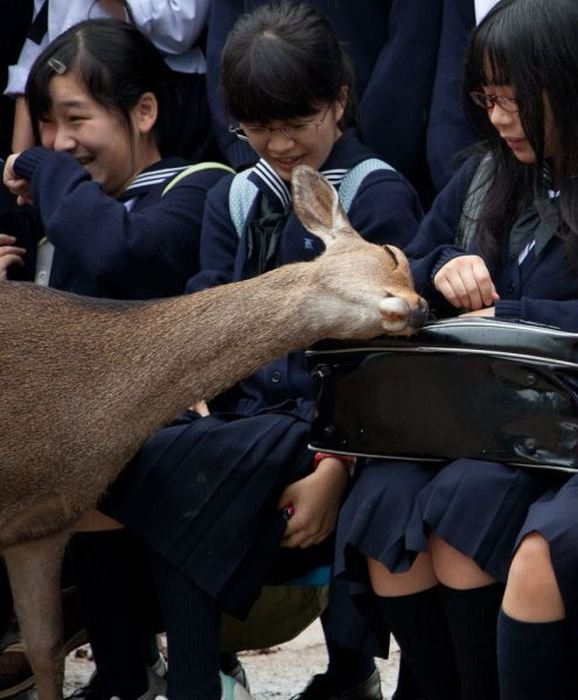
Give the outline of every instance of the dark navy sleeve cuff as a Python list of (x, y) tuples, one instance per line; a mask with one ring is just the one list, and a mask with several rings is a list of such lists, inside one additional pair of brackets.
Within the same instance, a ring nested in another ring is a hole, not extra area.
[(495, 307), (495, 315), (497, 318), (508, 319), (521, 319), (522, 315), (522, 302), (519, 300), (501, 300), (496, 302)]
[(14, 161), (14, 170), (17, 175), (27, 180), (31, 180), (37, 168), (52, 152), (50, 150), (40, 146), (38, 146), (26, 150)]

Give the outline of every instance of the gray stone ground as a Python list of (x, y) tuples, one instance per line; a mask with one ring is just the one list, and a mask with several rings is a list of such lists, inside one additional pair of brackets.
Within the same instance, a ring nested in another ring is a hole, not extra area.
[[(317, 621), (295, 639), (285, 644), (258, 652), (246, 652), (239, 655), (246, 670), (254, 700), (265, 700), (273, 698), (286, 700), (301, 689), (313, 674), (323, 672), (326, 666), (326, 653), (320, 626)], [(90, 657), (90, 647), (83, 647), (67, 657), (65, 688), (65, 697), (78, 687), (86, 683), (94, 667)], [(387, 661), (377, 660), (382, 680), (382, 687), (384, 698), (389, 700), (395, 689), (399, 656), (396, 647)]]

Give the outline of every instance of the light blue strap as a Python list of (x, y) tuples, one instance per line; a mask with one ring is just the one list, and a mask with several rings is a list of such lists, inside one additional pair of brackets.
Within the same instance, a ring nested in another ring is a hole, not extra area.
[(301, 576), (287, 581), (285, 585), (296, 586), (324, 586), (329, 585), (331, 574), (331, 566), (320, 566), (313, 569)]
[(242, 233), (251, 208), (256, 198), (259, 191), (257, 187), (249, 178), (252, 169), (248, 169), (238, 174), (232, 180), (229, 192), (229, 209), (230, 215), (238, 235), (240, 237)]
[(383, 170), (396, 171), (393, 167), (383, 160), (375, 158), (369, 158), (362, 161), (348, 171), (343, 178), (339, 187), (339, 200), (345, 212), (348, 213), (353, 200), (355, 197), (361, 184), (366, 177), (377, 170)]

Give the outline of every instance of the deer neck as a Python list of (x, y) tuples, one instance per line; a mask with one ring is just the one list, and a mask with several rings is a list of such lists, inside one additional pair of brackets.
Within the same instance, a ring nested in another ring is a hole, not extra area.
[(159, 314), (144, 325), (149, 335), (143, 338), (149, 359), (154, 366), (139, 365), (138, 372), (144, 371), (148, 379), (151, 393), (158, 397), (168, 388), (171, 395), (166, 399), (176, 403), (177, 412), (195, 400), (211, 398), (274, 359), (294, 350), (308, 346), (327, 335), (329, 327), (320, 310), (311, 273), (314, 263), (290, 265), (241, 284), (230, 284), (152, 306), (147, 311)]

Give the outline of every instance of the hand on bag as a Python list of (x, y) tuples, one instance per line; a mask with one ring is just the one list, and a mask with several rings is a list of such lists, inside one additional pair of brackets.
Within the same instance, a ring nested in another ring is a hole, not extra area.
[(492, 306), (499, 298), (487, 267), (483, 259), (476, 255), (464, 255), (452, 259), (439, 270), (434, 277), (434, 286), (445, 298), (452, 305), (457, 308), (475, 311)]

